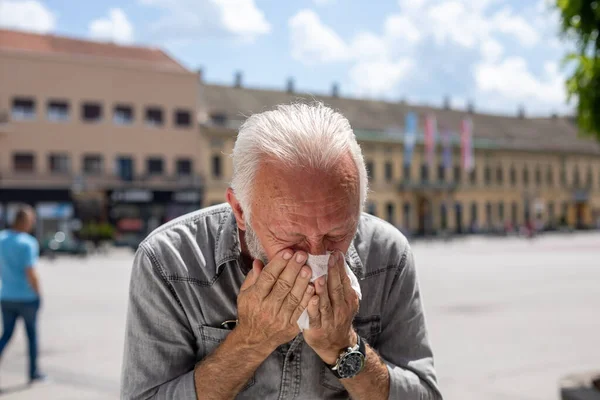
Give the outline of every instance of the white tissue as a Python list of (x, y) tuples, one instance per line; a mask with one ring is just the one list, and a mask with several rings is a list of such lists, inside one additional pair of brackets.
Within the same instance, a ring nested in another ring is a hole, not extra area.
[[(313, 255), (309, 254), (306, 264), (311, 268), (312, 272), (311, 282), (313, 282), (320, 277), (328, 274), (328, 263), (331, 253), (324, 255)], [(359, 283), (357, 278), (346, 262), (345, 263), (345, 270), (351, 282), (351, 286), (357, 293), (359, 300), (362, 299), (362, 295)], [(300, 329), (302, 331), (309, 328), (309, 320), (308, 311), (304, 310), (297, 322)]]

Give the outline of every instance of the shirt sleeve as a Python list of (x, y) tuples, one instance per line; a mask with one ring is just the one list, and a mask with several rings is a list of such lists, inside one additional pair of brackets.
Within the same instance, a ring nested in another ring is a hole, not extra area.
[(442, 399), (437, 383), (433, 360), (433, 355), (428, 340), (425, 320), (412, 252), (408, 244), (398, 267), (395, 271), (386, 307), (382, 320), (383, 324), (382, 329), (378, 342), (378, 351), (388, 368), (390, 379), (390, 386), (389, 399), (422, 400), (438, 400)]
[(174, 399), (195, 400), (194, 366), (196, 362), (195, 339), (187, 318), (171, 284), (166, 278), (165, 272), (151, 250), (141, 245), (135, 257), (131, 276), (121, 383), (121, 399), (133, 400), (142, 399), (169, 400)]

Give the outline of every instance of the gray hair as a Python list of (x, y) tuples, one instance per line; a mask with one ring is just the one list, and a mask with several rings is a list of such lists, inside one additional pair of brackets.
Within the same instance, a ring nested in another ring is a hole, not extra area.
[(309, 168), (321, 170), (329, 170), (344, 156), (349, 153), (357, 167), (359, 182), (361, 212), (366, 200), (368, 189), (368, 177), (361, 150), (349, 122), (344, 116), (319, 102), (309, 104), (299, 103), (277, 106), (275, 109), (250, 116), (240, 128), (231, 157), (233, 158), (233, 175), (231, 186), (246, 216), (247, 221), (250, 222), (250, 208), (255, 177), (262, 160), (269, 158), (280, 161), (286, 166), (294, 168)]

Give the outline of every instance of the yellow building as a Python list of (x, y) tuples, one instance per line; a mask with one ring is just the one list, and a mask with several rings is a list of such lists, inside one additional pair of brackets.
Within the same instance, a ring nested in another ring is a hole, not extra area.
[[(556, 116), (545, 118), (527, 118), (522, 111), (516, 116), (497, 116), (468, 111), (453, 110), (448, 107), (439, 109), (398, 103), (338, 97), (337, 86), (329, 97), (295, 93), (291, 80), (286, 91), (258, 90), (243, 87), (239, 74), (233, 87), (200, 83), (200, 106), (201, 130), (205, 140), (206, 205), (224, 202), (224, 194), (232, 175), (231, 153), (237, 130), (247, 115), (271, 108), (278, 104), (317, 99), (338, 110), (350, 120), (362, 148), (370, 175), (370, 192), (366, 210), (411, 233), (422, 233), (489, 231), (521, 226), (529, 222), (553, 228), (563, 225), (581, 228), (594, 227), (600, 217), (600, 144), (590, 139), (577, 138), (577, 129), (572, 120)], [(439, 128), (452, 130), (452, 165), (442, 163), (442, 146), (438, 140), (433, 165), (425, 164), (423, 136), (419, 133), (409, 168), (404, 165), (403, 135), (405, 116), (409, 112), (418, 113), (420, 133), (427, 115), (435, 114)], [(471, 118), (474, 128), (474, 171), (468, 172), (461, 167), (459, 130), (464, 117)]]

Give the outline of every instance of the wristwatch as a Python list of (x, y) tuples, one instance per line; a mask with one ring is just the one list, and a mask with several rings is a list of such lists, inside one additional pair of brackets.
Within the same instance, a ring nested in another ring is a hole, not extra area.
[(335, 376), (340, 379), (345, 379), (354, 377), (364, 369), (366, 358), (366, 350), (364, 341), (357, 334), (357, 344), (353, 347), (349, 347), (345, 350), (342, 351), (334, 365), (329, 365), (330, 369)]

